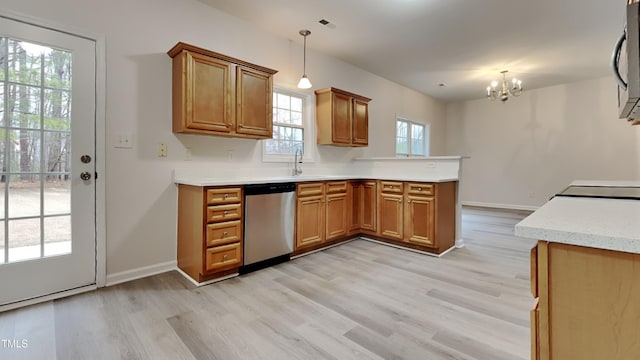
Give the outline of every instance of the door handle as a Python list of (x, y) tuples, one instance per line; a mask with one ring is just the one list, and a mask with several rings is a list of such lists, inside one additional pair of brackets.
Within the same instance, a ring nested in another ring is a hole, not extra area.
[(92, 177), (90, 172), (85, 171), (80, 174), (80, 178), (85, 181), (92, 179), (90, 178)]
[(80, 159), (82, 163), (86, 164), (90, 163), (92, 159), (90, 155), (85, 155), (87, 154), (83, 155), (82, 155)]

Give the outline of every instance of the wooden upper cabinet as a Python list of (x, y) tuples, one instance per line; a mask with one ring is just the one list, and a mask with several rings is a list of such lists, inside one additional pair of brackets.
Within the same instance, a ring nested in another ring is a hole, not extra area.
[(371, 99), (336, 88), (327, 88), (315, 91), (316, 97), (316, 118), (318, 131), (317, 140), (317, 144), (344, 146), (368, 146), (368, 103)]
[(351, 114), (352, 110), (351, 105), (351, 99), (349, 96), (339, 93), (332, 93), (332, 111), (331, 122), (332, 130), (331, 135), (332, 139), (332, 143), (350, 145), (351, 143)]
[(353, 99), (353, 110), (352, 133), (352, 141), (354, 145), (364, 146), (368, 146), (368, 103), (359, 99)]
[(179, 133), (191, 133), (261, 139), (272, 137), (272, 102), (273, 76), (277, 71), (263, 67), (207, 50), (180, 42), (167, 53), (173, 60), (173, 131)]
[(272, 130), (273, 132), (272, 119), (273, 114), (272, 107), (272, 96), (273, 82), (271, 74), (249, 68), (238, 66), (236, 72), (237, 77), (236, 84), (236, 118), (237, 122), (236, 129), (236, 133), (265, 138), (272, 138)]

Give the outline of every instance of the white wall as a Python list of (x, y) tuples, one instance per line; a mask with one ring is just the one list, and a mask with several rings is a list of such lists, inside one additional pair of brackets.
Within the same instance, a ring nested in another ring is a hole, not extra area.
[(505, 205), (520, 207), (537, 207), (550, 197), (576, 179), (626, 180), (640, 180), (640, 126), (630, 127), (626, 121), (617, 119), (616, 86), (612, 78), (607, 77), (593, 80), (527, 91), (521, 97), (509, 99), (506, 103), (492, 102), (485, 99), (447, 104), (446, 150), (451, 154), (467, 155), (472, 158), (463, 161), (463, 180), (461, 194), (463, 202)]
[[(57, 0), (3, 0), (0, 8), (103, 36), (106, 40), (107, 87), (106, 95), (107, 159), (106, 189), (107, 193), (107, 273), (114, 274), (137, 268), (176, 260), (176, 189), (172, 181), (172, 170), (177, 167), (220, 166), (271, 167), (276, 165), (262, 164), (260, 143), (254, 140), (236, 139), (191, 135), (176, 135), (171, 132), (171, 60), (165, 53), (179, 40), (280, 71), (275, 77), (275, 84), (294, 88), (302, 69), (302, 49), (299, 44), (261, 31), (246, 23), (193, 0)], [(433, 155), (445, 154), (444, 129), (445, 106), (433, 99), (337, 60), (308, 50), (307, 72), (316, 89), (333, 85), (374, 99), (370, 104), (370, 146), (365, 149), (352, 149), (325, 147), (317, 149), (317, 164), (305, 164), (306, 168), (349, 161), (356, 156), (394, 156), (395, 114), (431, 122)], [(134, 133), (134, 148), (130, 150), (112, 148), (113, 135), (122, 132)], [(169, 158), (157, 158), (156, 151), (160, 142), (168, 145)], [(186, 146), (193, 150), (193, 162), (184, 162)], [(233, 150), (233, 162), (227, 160), (227, 150)], [(298, 33), (292, 33), (290, 37), (300, 41)]]

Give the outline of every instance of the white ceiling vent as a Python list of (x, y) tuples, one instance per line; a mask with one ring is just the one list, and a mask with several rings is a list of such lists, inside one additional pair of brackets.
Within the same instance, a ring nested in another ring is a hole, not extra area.
[(325, 19), (320, 19), (318, 22), (323, 25), (331, 29), (335, 29), (336, 27), (336, 25)]

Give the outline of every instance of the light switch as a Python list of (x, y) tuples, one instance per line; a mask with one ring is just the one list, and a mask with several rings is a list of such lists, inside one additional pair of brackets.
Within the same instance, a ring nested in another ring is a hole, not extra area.
[(117, 133), (115, 134), (114, 135), (114, 147), (117, 148), (122, 148), (129, 149), (133, 148), (133, 142), (131, 133)]

